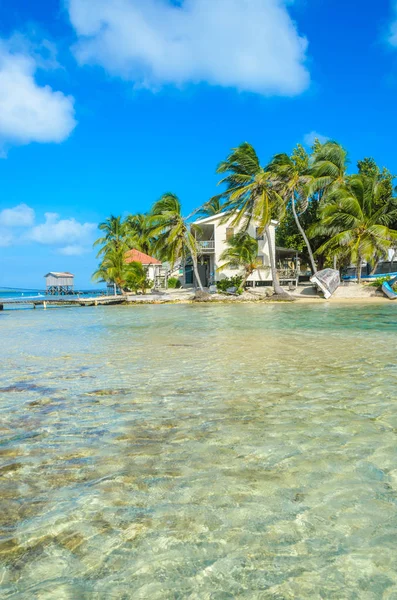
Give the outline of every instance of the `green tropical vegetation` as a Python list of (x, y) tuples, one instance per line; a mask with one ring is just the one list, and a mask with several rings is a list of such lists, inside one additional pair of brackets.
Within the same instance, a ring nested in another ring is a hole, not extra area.
[(154, 239), (150, 232), (149, 221), (149, 217), (145, 214), (139, 213), (132, 215), (128, 215), (125, 220), (126, 236), (128, 239), (128, 243), (129, 249), (134, 248), (149, 255), (153, 252)]
[(301, 261), (314, 272), (325, 267), (343, 268), (354, 263), (358, 282), (361, 277), (361, 261), (367, 261), (374, 272), (379, 262), (387, 258), (389, 249), (397, 247), (397, 199), (395, 195), (395, 177), (386, 167), (379, 167), (373, 158), (366, 157), (358, 161), (356, 170), (352, 173), (346, 149), (335, 141), (320, 143), (317, 139), (309, 151), (299, 144), (289, 153), (277, 153), (266, 163), (262, 164), (253, 146), (246, 142), (233, 149), (217, 168), (221, 191), (188, 216), (184, 216), (181, 203), (175, 194), (168, 192), (155, 202), (147, 214), (132, 214), (125, 217), (111, 216), (99, 225), (102, 236), (95, 242), (100, 263), (92, 278), (96, 281), (105, 281), (121, 289), (144, 289), (138, 285), (138, 267), (134, 267), (127, 273), (124, 263), (125, 252), (133, 248), (157, 258), (168, 266), (170, 274), (176, 265), (191, 264), (194, 269), (196, 287), (203, 288), (199, 273), (200, 251), (196, 239), (201, 232), (191, 221), (221, 214), (239, 231), (230, 241), (222, 257), (224, 269), (229, 267), (236, 268), (243, 274), (238, 288), (243, 289), (250, 274), (258, 268), (256, 240), (248, 235), (248, 227), (253, 224), (266, 235), (270, 254), (270, 265), (274, 289), (277, 294), (286, 295), (278, 280), (276, 258), (272, 250), (270, 225), (276, 223), (276, 246), (295, 249), (300, 253)]
[(147, 274), (145, 269), (141, 263), (137, 262), (126, 263), (125, 258), (125, 249), (118, 250), (112, 249), (108, 249), (99, 267), (93, 275), (93, 281), (106, 283), (114, 286), (114, 292), (118, 289), (125, 291), (129, 291), (145, 293), (148, 288), (152, 287), (153, 283), (147, 278)]
[(140, 292), (144, 294), (148, 288), (152, 287), (153, 283), (148, 279), (146, 270), (140, 262), (134, 261), (125, 266), (124, 277), (124, 286), (127, 290), (132, 291), (136, 293)]
[(196, 212), (195, 217), (197, 219), (201, 219), (211, 217), (223, 211), (223, 206), (221, 198), (219, 196), (215, 196), (207, 202)]
[(225, 293), (231, 288), (235, 288), (241, 292), (242, 286), (242, 276), (237, 275), (230, 277), (226, 277), (216, 282), (217, 291), (220, 293)]
[(182, 285), (179, 279), (175, 277), (172, 277), (168, 278), (168, 288), (173, 289), (177, 289), (181, 288), (181, 284)]
[(374, 177), (355, 173), (345, 184), (337, 188), (332, 188), (327, 196), (327, 201), (319, 207), (319, 222), (313, 225), (311, 230), (314, 234), (318, 233), (327, 235), (329, 239), (319, 248), (319, 252), (328, 251), (334, 256), (342, 259), (345, 263), (355, 264), (357, 281), (361, 282), (361, 267), (363, 259), (369, 263), (373, 262), (373, 273), (379, 261), (387, 258), (389, 249), (393, 243), (397, 245), (397, 232), (388, 227), (396, 216), (396, 200), (392, 196), (384, 196), (384, 185)]
[(242, 230), (234, 235), (227, 243), (227, 247), (220, 257), (223, 263), (219, 269), (221, 271), (227, 269), (238, 269), (243, 272), (240, 283), (237, 290), (242, 292), (249, 277), (256, 270), (263, 266), (263, 262), (258, 257), (258, 241), (251, 236), (247, 231)]
[[(386, 275), (386, 276), (376, 278), (375, 280), (370, 283), (370, 286), (378, 289), (381, 290), (383, 284), (392, 280), (391, 276), (390, 275)], [(395, 291), (397, 291), (397, 283), (396, 283), (392, 286)]]
[(317, 269), (314, 258), (312, 248), (307, 236), (304, 228), (301, 223), (298, 213), (302, 214), (306, 212), (309, 206), (310, 185), (313, 183), (313, 176), (309, 168), (309, 156), (302, 145), (298, 145), (290, 156), (284, 153), (275, 155), (267, 167), (267, 170), (271, 173), (272, 181), (287, 207), (290, 202), (293, 218), (296, 226), (306, 248), (312, 273), (315, 273)]
[(93, 274), (92, 278), (94, 282), (104, 282), (108, 285), (113, 285), (115, 294), (117, 289), (124, 289), (125, 277), (124, 275), (126, 266), (125, 261), (125, 256), (126, 248), (123, 246), (119, 248), (113, 247), (111, 242), (107, 241), (98, 254), (102, 256), (102, 258), (97, 270)]
[(177, 196), (171, 193), (166, 193), (154, 204), (148, 219), (150, 235), (154, 237), (153, 249), (157, 257), (163, 261), (167, 261), (173, 268), (178, 261), (185, 261), (190, 257), (192, 261), (197, 284), (201, 291), (203, 288), (198, 270), (198, 248), (194, 230), (194, 226), (189, 225), (188, 220), (183, 217), (181, 204)]
[(263, 230), (267, 240), (269, 251), (270, 264), (274, 289), (276, 294), (286, 295), (279, 282), (270, 229), (271, 220), (277, 221), (281, 220), (285, 211), (285, 202), (272, 182), (271, 173), (260, 165), (259, 159), (253, 146), (247, 143), (243, 143), (232, 151), (224, 161), (220, 163), (216, 172), (225, 176), (219, 182), (226, 190), (216, 197), (225, 199), (223, 210), (234, 214), (233, 226), (241, 225), (243, 229), (247, 229), (252, 222), (259, 228)]

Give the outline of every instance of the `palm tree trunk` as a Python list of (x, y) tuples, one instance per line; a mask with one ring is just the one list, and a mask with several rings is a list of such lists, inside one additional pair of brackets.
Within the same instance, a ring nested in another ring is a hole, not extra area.
[(296, 212), (295, 200), (295, 196), (292, 194), (292, 209), (294, 218), (299, 231), (303, 238), (309, 254), (310, 266), (311, 266), (312, 274), (316, 273), (317, 269), (314, 259), (312, 249), (310, 243), (302, 226), (299, 220), (298, 216)]
[(389, 273), (393, 271), (392, 270), (394, 259), (396, 254), (396, 250), (394, 247), (393, 252), (393, 253), (391, 257), (389, 268)]
[(356, 270), (357, 283), (360, 284), (361, 282), (361, 257), (360, 255), (357, 261)]
[(270, 263), (272, 275), (273, 284), (274, 292), (279, 295), (284, 295), (288, 296), (288, 294), (284, 291), (280, 285), (278, 277), (274, 254), (273, 251), (272, 240), (269, 225), (265, 225), (265, 231), (269, 252)]
[(375, 262), (370, 274), (373, 275), (374, 275), (378, 267), (379, 263), (379, 259), (378, 258)]
[(240, 288), (243, 292), (247, 281), (249, 277), (253, 272), (254, 271), (248, 270), (246, 268), (245, 272), (245, 276), (244, 274), (242, 281), (240, 285)]
[(196, 283), (199, 287), (201, 291), (205, 291), (204, 290), (199, 273), (198, 268), (198, 264), (197, 257), (193, 252), (192, 254), (192, 258), (194, 274), (195, 275)]

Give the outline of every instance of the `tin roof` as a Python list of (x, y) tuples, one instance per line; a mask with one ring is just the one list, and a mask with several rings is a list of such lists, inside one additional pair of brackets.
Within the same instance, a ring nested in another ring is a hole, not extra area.
[(59, 277), (74, 277), (74, 275), (72, 273), (68, 272), (48, 272), (44, 277), (52, 276)]

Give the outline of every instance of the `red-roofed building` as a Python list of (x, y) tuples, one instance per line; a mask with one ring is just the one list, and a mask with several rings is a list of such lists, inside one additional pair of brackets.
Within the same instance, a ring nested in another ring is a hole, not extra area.
[(157, 259), (135, 249), (127, 251), (125, 261), (128, 265), (133, 262), (140, 262), (143, 266), (156, 265), (162, 265), (161, 261), (157, 260)]
[(159, 287), (164, 277), (162, 273), (162, 263), (157, 259), (135, 249), (132, 249), (127, 252), (125, 256), (125, 261), (127, 265), (133, 262), (139, 262), (145, 267), (147, 271), (147, 275), (148, 279), (153, 281), (155, 287)]

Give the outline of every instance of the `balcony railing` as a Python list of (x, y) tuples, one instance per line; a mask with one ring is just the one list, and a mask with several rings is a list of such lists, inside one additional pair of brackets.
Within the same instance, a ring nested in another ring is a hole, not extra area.
[(202, 240), (197, 242), (199, 252), (204, 253), (213, 253), (215, 250), (215, 241), (213, 240), (208, 240), (204, 241)]

